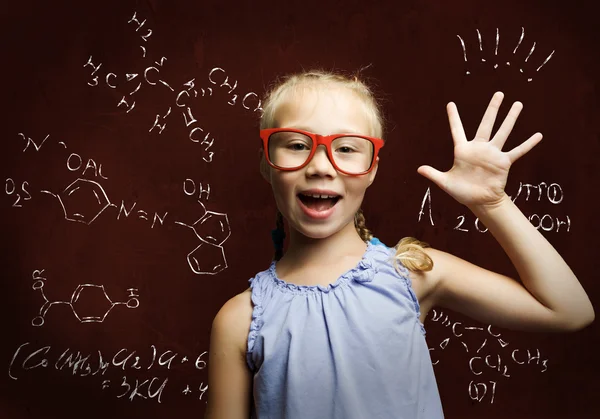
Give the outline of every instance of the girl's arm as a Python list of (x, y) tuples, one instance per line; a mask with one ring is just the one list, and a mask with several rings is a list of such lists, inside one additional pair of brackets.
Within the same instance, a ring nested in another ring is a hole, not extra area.
[(553, 247), (527, 219), (510, 199), (506, 198), (493, 208), (471, 208), (498, 241), (515, 266), (523, 285), (511, 278), (479, 267), (447, 253), (431, 249), (426, 249), (434, 262), (434, 268), (430, 273), (430, 283), (438, 284), (431, 296), (431, 306), (438, 305), (462, 313), (482, 322), (518, 330), (541, 331), (555, 331), (578, 330), (590, 324), (594, 319), (594, 310), (588, 297), (573, 272)]
[(245, 361), (245, 347), (251, 319), (252, 309), (248, 292), (244, 292), (228, 300), (216, 315), (212, 325), (208, 365), (208, 401), (204, 419), (248, 419), (250, 416), (252, 380), (250, 371)]
[(479, 267), (447, 253), (431, 249), (426, 249), (435, 264), (424, 283), (432, 284), (428, 305), (437, 305), (463, 313), (481, 321), (515, 329), (530, 330), (575, 330), (586, 326), (594, 320), (594, 310), (588, 297), (572, 271), (555, 249), (527, 219), (504, 192), (508, 171), (512, 163), (532, 149), (542, 138), (541, 134), (535, 134), (524, 143), (506, 153), (501, 150), (522, 108), (518, 101), (514, 104), (494, 137), (490, 139), (494, 122), (504, 94), (498, 92), (493, 97), (473, 140), (467, 141), (455, 104), (450, 103), (447, 108), (451, 131), (455, 145), (455, 158), (453, 167), (445, 174), (427, 166), (421, 166), (417, 171), (431, 180), (460, 202), (472, 210), (498, 241), (515, 266), (523, 285), (510, 278)]

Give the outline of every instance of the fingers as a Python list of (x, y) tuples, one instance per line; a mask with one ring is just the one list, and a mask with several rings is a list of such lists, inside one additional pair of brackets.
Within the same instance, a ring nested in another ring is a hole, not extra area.
[(495, 145), (501, 150), (514, 126), (522, 109), (523, 109), (523, 104), (520, 102), (515, 102), (512, 106), (505, 119), (500, 127), (492, 139), (491, 142)]
[[(490, 140), (495, 120), (504, 97), (503, 92), (496, 92), (493, 96), (483, 117), (473, 141), (488, 141), (501, 150), (512, 130), (523, 108), (522, 102), (514, 102), (506, 117), (499, 128), (494, 137)], [(447, 106), (447, 110), (451, 131), (455, 146), (460, 142), (466, 142), (467, 138), (456, 106), (452, 101)], [(542, 140), (542, 133), (536, 133), (523, 143), (508, 153), (512, 163), (528, 152)], [(434, 181), (433, 176), (437, 176), (428, 169), (424, 169), (423, 172), (418, 172)]]
[(461, 142), (466, 142), (467, 140), (459, 114), (456, 106), (453, 102), (449, 102), (447, 106), (447, 111), (450, 127), (451, 132), (453, 139), (455, 145)]
[(491, 135), (496, 117), (504, 96), (503, 92), (496, 92), (493, 96), (485, 112), (474, 138), (474, 141), (488, 141)]
[(538, 132), (531, 136), (529, 139), (518, 146), (507, 152), (511, 162), (511, 164), (527, 153), (536, 145), (541, 141), (543, 137), (541, 133)]

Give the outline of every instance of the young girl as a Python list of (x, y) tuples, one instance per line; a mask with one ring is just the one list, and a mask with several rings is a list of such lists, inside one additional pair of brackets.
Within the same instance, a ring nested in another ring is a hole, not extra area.
[[(263, 144), (261, 174), (271, 185), (279, 212), (274, 238), (276, 255), (269, 268), (250, 279), (250, 288), (226, 302), (213, 321), (210, 344), (207, 419), (306, 419), (443, 418), (443, 413), (422, 323), (433, 305), (463, 313), (481, 322), (519, 330), (558, 331), (579, 330), (594, 321), (594, 311), (585, 291), (562, 258), (505, 194), (504, 189), (510, 165), (534, 147), (543, 137), (538, 133), (510, 151), (501, 150), (523, 106), (516, 101), (496, 134), (492, 137), (492, 127), (504, 95), (494, 94), (473, 140), (468, 141), (454, 103), (446, 106), (454, 145), (454, 166), (445, 174), (425, 165), (417, 170), (469, 209), (483, 222), (511, 258), (524, 286), (508, 277), (484, 269), (411, 238), (403, 238), (395, 248), (387, 248), (371, 236), (360, 209), (364, 193), (376, 177), (383, 132), (381, 111), (368, 87), (358, 79), (316, 71), (286, 77), (266, 98), (260, 133)], [(289, 226), (289, 247), (283, 256), (283, 217)]]

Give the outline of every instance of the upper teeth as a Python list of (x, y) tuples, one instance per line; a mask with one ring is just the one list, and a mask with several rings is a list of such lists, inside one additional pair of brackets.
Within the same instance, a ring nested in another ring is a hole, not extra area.
[(309, 196), (315, 198), (323, 198), (321, 199), (330, 198), (334, 198), (337, 196), (335, 195), (328, 195), (310, 194), (305, 194), (303, 195)]

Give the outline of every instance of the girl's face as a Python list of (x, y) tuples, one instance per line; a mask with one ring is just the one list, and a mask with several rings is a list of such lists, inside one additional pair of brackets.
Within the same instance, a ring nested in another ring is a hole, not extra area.
[[(358, 176), (350, 176), (337, 172), (329, 160), (324, 146), (320, 145), (311, 161), (304, 167), (295, 171), (280, 171), (263, 163), (261, 171), (266, 180), (271, 184), (278, 209), (288, 221), (291, 228), (308, 237), (318, 239), (328, 237), (344, 229), (354, 230), (354, 216), (360, 206), (367, 188), (374, 180), (377, 169), (377, 163), (370, 173)], [(299, 129), (322, 135), (349, 133), (371, 135), (371, 129), (361, 101), (357, 95), (347, 88), (327, 86), (323, 89), (309, 88), (287, 93), (287, 99), (275, 110), (275, 127)], [(314, 195), (335, 195), (335, 199), (316, 199)]]

